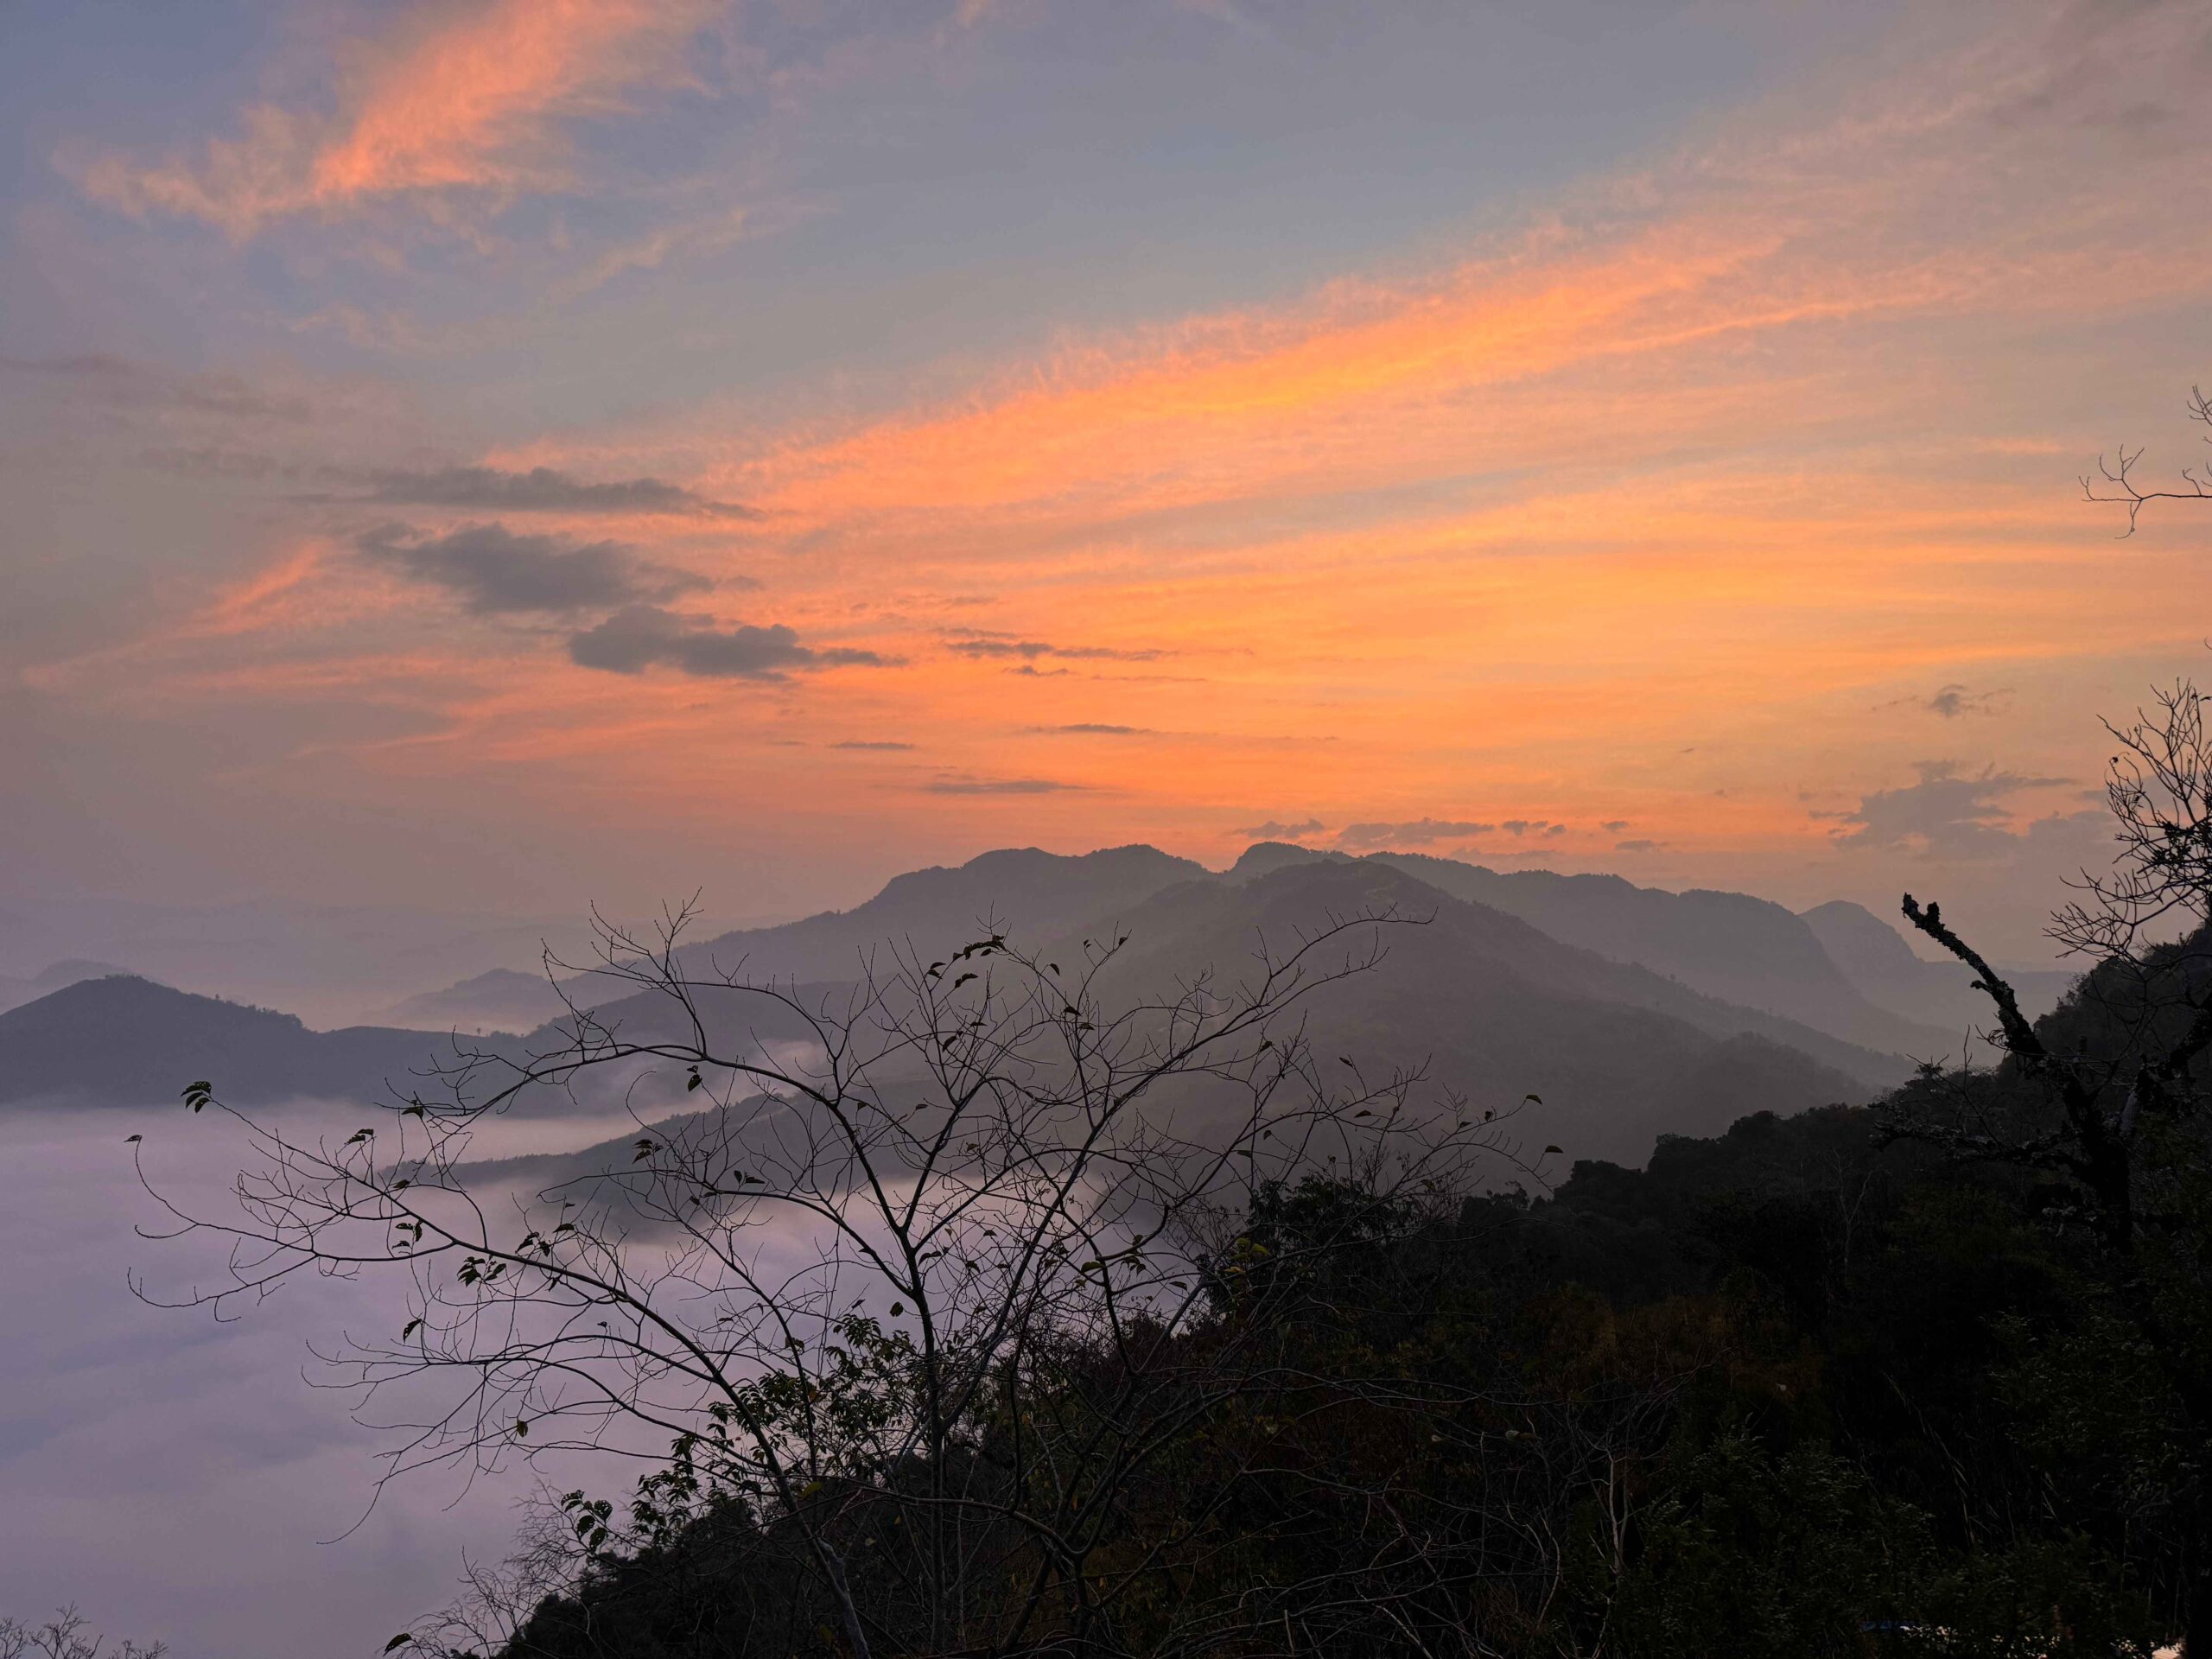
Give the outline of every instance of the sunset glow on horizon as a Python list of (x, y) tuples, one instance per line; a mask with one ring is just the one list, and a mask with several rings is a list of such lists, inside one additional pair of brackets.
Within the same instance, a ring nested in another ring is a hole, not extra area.
[[(2194, 5), (1911, 8), (1581, 7), (1442, 14), (1273, 4), (644, 5), (624, 0), (365, 8), (333, 2), (271, 18), (246, 8), (194, 41), (124, 38), (129, 7), (59, 8), (7, 26), (45, 37), (1, 73), (29, 141), (7, 192), (0, 388), (11, 906), (57, 889), (575, 909), (705, 891), (710, 914), (849, 905), (894, 871), (1010, 844), (1077, 851), (1140, 840), (1219, 866), (1266, 836), (1757, 891), (1798, 906), (1926, 884), (1987, 904), (2008, 952), (2034, 954), (2033, 914), (2101, 844), (2099, 726), (2203, 661), (2212, 515), (2092, 507), (2074, 480), (2124, 440), (2162, 480), (2202, 455), (2182, 402), (2207, 356), (2206, 149), (2194, 111), (2212, 76), (2212, 19)], [(198, 51), (209, 72), (165, 101), (159, 60)], [(1317, 138), (1268, 145), (1304, 105)]]

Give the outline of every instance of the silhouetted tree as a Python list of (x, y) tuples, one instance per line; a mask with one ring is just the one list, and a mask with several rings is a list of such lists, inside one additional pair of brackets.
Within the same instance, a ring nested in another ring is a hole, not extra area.
[[(1088, 941), (1066, 965), (1028, 955), (995, 931), (930, 963), (908, 951), (849, 988), (823, 992), (709, 971), (686, 959), (679, 914), (649, 939), (604, 926), (594, 975), (638, 995), (597, 1014), (572, 1005), (563, 1045), (537, 1056), (477, 1055), (334, 1146), (238, 1111), (262, 1162), (240, 1179), (235, 1217), (172, 1210), (177, 1227), (231, 1245), (232, 1282), (192, 1301), (217, 1307), (314, 1273), (391, 1272), (409, 1284), (410, 1313), (397, 1338), (331, 1357), (368, 1398), (452, 1383), (387, 1459), (385, 1479), (430, 1463), (494, 1464), (518, 1451), (595, 1452), (644, 1467), (626, 1503), (572, 1490), (559, 1508), (601, 1602), (630, 1582), (677, 1606), (670, 1583), (748, 1585), (718, 1596), (715, 1652), (786, 1653), (830, 1624), (850, 1653), (1171, 1653), (1222, 1647), (1259, 1622), (1391, 1630), (1431, 1619), (1440, 1571), (1402, 1524), (1380, 1540), (1389, 1568), (1315, 1560), (1285, 1580), (1197, 1569), (1248, 1535), (1256, 1489), (1391, 1515), (1403, 1459), (1300, 1460), (1294, 1424), (1403, 1440), (1408, 1418), (1466, 1403), (1469, 1389), (1310, 1344), (1325, 1261), (1457, 1206), (1479, 1164), (1512, 1160), (1503, 1122), (1405, 1072), (1376, 1080), (1310, 1051), (1292, 1017), (1304, 998), (1377, 960), (1386, 916), (1337, 918), (1230, 982), (1207, 973), (1108, 1011), (1103, 980), (1127, 940)], [(472, 1188), (464, 1164), (474, 1129), (524, 1095), (618, 1082), (639, 1129), (627, 1167), (497, 1207)], [(1255, 1201), (1320, 1181), (1344, 1200), (1296, 1233), (1254, 1234)], [(187, 1092), (194, 1108), (226, 1108), (205, 1083)]]
[[(2144, 491), (2133, 481), (2133, 471), (2145, 452), (2140, 447), (2132, 452), (2122, 444), (2110, 461), (2099, 456), (2097, 478), (2084, 474), (2081, 480), (2085, 498), (2094, 503), (2120, 505), (2126, 508), (2126, 535), (2133, 535), (2143, 507), (2154, 500), (2212, 500), (2212, 472), (2185, 467), (2179, 474), (2186, 488)], [(2186, 405), (2190, 418), (2212, 428), (2212, 404), (2200, 388), (2193, 387)]]
[(168, 1651), (165, 1643), (158, 1642), (144, 1645), (128, 1638), (111, 1649), (104, 1637), (87, 1631), (87, 1621), (73, 1605), (61, 1609), (42, 1624), (31, 1625), (10, 1618), (0, 1618), (0, 1659), (159, 1659)]
[(1882, 1106), (1884, 1139), (1927, 1144), (1957, 1160), (2020, 1171), (2022, 1199), (2046, 1221), (2094, 1242), (2108, 1329), (2124, 1338), (2111, 1348), (2109, 1387), (2138, 1395), (2127, 1404), (2154, 1417), (2181, 1452), (2164, 1471), (2187, 1530), (2182, 1620), (2191, 1659), (2212, 1651), (2212, 1142), (2207, 1139), (2205, 1053), (2212, 1040), (2212, 765), (2198, 690), (2187, 682), (2158, 695), (2155, 709), (2120, 728), (2107, 786), (2120, 851), (2110, 874), (2083, 874), (2078, 899), (2053, 917), (2051, 938), (2093, 965), (2067, 1003), (2039, 1026), (2024, 1018), (2011, 985), (1943, 919), (1939, 906), (1903, 898), (1903, 913), (1917, 930), (1972, 969), (1993, 1007), (2004, 1063), (1995, 1078), (1929, 1077)]

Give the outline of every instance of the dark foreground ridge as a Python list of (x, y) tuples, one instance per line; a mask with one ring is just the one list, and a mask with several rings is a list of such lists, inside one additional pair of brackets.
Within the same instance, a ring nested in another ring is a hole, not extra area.
[[(1423, 1654), (1461, 1635), (1496, 1655), (1741, 1656), (1948, 1652), (2143, 1655), (2174, 1625), (2189, 1560), (2188, 1472), (2171, 1467), (2178, 1402), (2128, 1351), (2123, 1320), (2093, 1246), (2037, 1215), (2036, 1178), (1884, 1136), (1900, 1112), (1936, 1109), (2033, 1126), (2046, 1105), (2018, 1074), (1922, 1079), (1882, 1106), (1751, 1113), (1713, 1137), (1661, 1135), (1646, 1168), (1583, 1159), (1553, 1194), (1471, 1197), (1448, 1214), (1358, 1210), (1358, 1194), (1317, 1182), (1262, 1194), (1248, 1226), (1247, 1262), (1291, 1263), (1317, 1238), (1338, 1241), (1283, 1299), (1224, 1277), (1200, 1344), (1265, 1309), (1276, 1324), (1283, 1380), (1267, 1401), (1212, 1412), (1194, 1401), (1172, 1447), (1118, 1497), (1113, 1560), (1086, 1563), (1116, 1606), (1114, 1653), (1154, 1653), (1198, 1608), (1235, 1608), (1240, 1653)], [(794, 1527), (728, 1495), (571, 1556), (581, 1579), (541, 1601), (499, 1659), (758, 1659), (835, 1651), (837, 1611)], [(865, 1506), (841, 1526), (855, 1599), (887, 1653), (929, 1651), (896, 1570), (903, 1541), (872, 1535)], [(1024, 1434), (1071, 1431), (1111, 1392), (1117, 1345), (1104, 1336), (1029, 1427), (979, 1410), (968, 1454), (986, 1466)], [(2106, 1050), (2129, 1042), (2130, 1014), (2081, 1000), (2044, 1021), (2050, 1039)], [(978, 1582), (969, 1612), (979, 1627), (1020, 1586)], [(1394, 1377), (1389, 1399), (1337, 1379)], [(2190, 1225), (2212, 1237), (2201, 1198)]]

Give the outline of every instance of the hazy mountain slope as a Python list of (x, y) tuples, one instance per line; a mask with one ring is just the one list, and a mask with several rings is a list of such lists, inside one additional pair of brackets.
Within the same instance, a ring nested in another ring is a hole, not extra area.
[(1108, 988), (1156, 984), (1210, 962), (1230, 981), (1249, 971), (1254, 943), (1263, 936), (1280, 948), (1328, 917), (1392, 906), (1434, 918), (1425, 925), (1386, 929), (1387, 957), (1378, 967), (1332, 988), (1305, 1005), (1318, 1046), (1374, 1071), (1430, 1060), (1436, 1078), (1467, 1092), (1480, 1106), (1503, 1109), (1535, 1092), (1546, 1103), (1524, 1126), (1537, 1145), (1555, 1141), (1574, 1156), (1640, 1161), (1659, 1132), (1710, 1133), (1748, 1111), (1865, 1099), (1906, 1075), (1909, 1065), (1764, 1012), (1726, 1006), (1653, 972), (1559, 943), (1516, 917), (1449, 897), (1377, 861), (1296, 863), (1245, 883), (1193, 883), (1165, 891), (1126, 919), (1131, 943)]
[[(1521, 918), (1556, 940), (1672, 976), (1693, 989), (1737, 1005), (1773, 1013), (1861, 1047), (1919, 1055), (1938, 1054), (1955, 1044), (1949, 1032), (1867, 997), (1832, 961), (1807, 923), (1778, 904), (1742, 893), (1701, 890), (1680, 893), (1639, 887), (1615, 875), (1565, 875), (1546, 871), (1500, 872), (1469, 863), (1416, 854), (1378, 853), (1367, 860), (1402, 870), (1444, 893)], [(1250, 849), (1236, 868), (1239, 873), (1299, 861), (1303, 849), (1267, 846)]]
[(0, 1103), (51, 1097), (90, 1104), (146, 1105), (174, 1101), (187, 1083), (206, 1078), (225, 1099), (243, 1104), (298, 1096), (365, 1099), (387, 1098), (387, 1083), (406, 1088), (440, 1055), (452, 1056), (450, 1039), (435, 1033), (375, 1027), (313, 1032), (294, 1016), (184, 993), (133, 976), (115, 976), (81, 982), (0, 1014)]
[(1134, 907), (1170, 884), (1211, 875), (1203, 866), (1142, 844), (1065, 857), (1029, 849), (989, 851), (957, 868), (933, 867), (894, 877), (876, 896), (849, 911), (825, 912), (783, 925), (729, 933), (690, 947), (685, 960), (702, 968), (709, 962), (756, 980), (844, 981), (856, 977), (867, 951), (888, 959), (887, 946), (912, 939), (924, 950), (965, 941), (989, 918), (1027, 939), (1052, 937), (1084, 922)]
[[(1580, 1155), (1638, 1160), (1659, 1132), (1705, 1133), (1750, 1111), (1866, 1099), (1905, 1076), (1909, 1065), (1767, 1012), (1728, 1004), (1654, 971), (1560, 943), (1521, 918), (1445, 894), (1386, 861), (1297, 858), (1249, 880), (1202, 875), (1071, 923), (1058, 938), (1008, 923), (1014, 938), (1052, 960), (1077, 961), (1083, 939), (1128, 932), (1131, 944), (1100, 988), (1111, 1007), (1211, 966), (1230, 981), (1248, 972), (1256, 937), (1283, 942), (1337, 914), (1389, 906), (1435, 918), (1425, 926), (1389, 930), (1389, 956), (1376, 970), (1332, 988), (1306, 1006), (1324, 1046), (1378, 1070), (1434, 1058), (1439, 1076), (1491, 1107), (1510, 1107), (1529, 1091), (1543, 1096), (1547, 1109), (1530, 1131)], [(917, 917), (911, 935), (925, 953), (942, 954), (974, 932), (974, 918), (991, 907), (973, 906)], [(650, 1030), (659, 1014), (651, 996), (611, 1004), (601, 1012)], [(1052, 861), (1047, 874), (1080, 861)]]
[[(1972, 988), (1973, 973), (1961, 963), (1922, 959), (1896, 927), (1857, 903), (1836, 900), (1802, 912), (1802, 918), (1842, 972), (1868, 1001), (1955, 1033), (1990, 1027), (1993, 1016), (1986, 997)], [(2068, 970), (2004, 969), (2028, 1016), (2035, 1020), (2055, 1007), (2079, 976)]]
[(82, 959), (70, 959), (54, 963), (32, 976), (0, 976), (0, 1011), (17, 1007), (84, 980), (127, 974), (128, 970), (111, 963)]
[[(1561, 942), (1520, 917), (1454, 897), (1411, 874), (1408, 861), (1284, 859), (1271, 872), (1229, 880), (1147, 848), (1127, 848), (1075, 859), (1016, 850), (899, 878), (864, 906), (776, 928), (729, 935), (694, 953), (755, 976), (803, 976), (809, 1001), (838, 1002), (867, 950), (893, 938), (944, 955), (992, 918), (1019, 939), (1072, 961), (1084, 938), (1128, 931), (1133, 943), (1102, 989), (1109, 1001), (1161, 988), (1211, 964), (1231, 980), (1246, 971), (1258, 935), (1282, 943), (1336, 915), (1386, 907), (1434, 918), (1427, 926), (1392, 929), (1383, 964), (1316, 999), (1307, 1008), (1322, 1046), (1379, 1070), (1433, 1059), (1439, 1077), (1490, 1107), (1508, 1107), (1533, 1091), (1546, 1102), (1529, 1134), (1580, 1155), (1638, 1160), (1658, 1132), (1704, 1133), (1749, 1111), (1864, 1098), (1904, 1076), (1906, 1064), (1769, 1012), (1729, 1004), (1659, 972)], [(61, 1095), (90, 1101), (162, 1102), (201, 1076), (241, 1103), (302, 1095), (378, 1098), (453, 1050), (445, 1033), (372, 1027), (315, 1033), (291, 1017), (118, 977), (75, 986), (0, 1016), (0, 1100)], [(806, 1044), (805, 1022), (763, 1000), (723, 991), (702, 999), (721, 1048)], [(644, 1062), (590, 1078), (585, 1109), (619, 1105), (634, 1084), (633, 1103), (681, 1101), (681, 1077), (645, 1082)], [(627, 1037), (652, 1033), (670, 1012), (649, 994), (602, 1006)], [(520, 1039), (495, 1036), (471, 1043), (501, 1053), (559, 1047), (557, 1021)], [(454, 990), (520, 995), (520, 974), (493, 974)], [(1451, 876), (1472, 868), (1422, 860), (1423, 873)], [(566, 1096), (550, 1095), (528, 1110), (569, 1110)]]
[(392, 1025), (410, 1029), (525, 1032), (563, 1017), (568, 1009), (543, 972), (527, 973), (497, 968), (440, 989), (413, 995), (385, 1011), (380, 1018)]

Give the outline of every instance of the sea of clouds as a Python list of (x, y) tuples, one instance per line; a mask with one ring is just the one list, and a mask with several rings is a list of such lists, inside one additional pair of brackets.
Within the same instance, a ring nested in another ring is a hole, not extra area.
[[(235, 1123), (175, 1104), (150, 1110), (14, 1110), (0, 1117), (0, 1615), (35, 1621), (72, 1602), (111, 1638), (165, 1639), (175, 1659), (281, 1659), (378, 1651), (389, 1637), (457, 1593), (463, 1555), (497, 1562), (516, 1534), (518, 1503), (558, 1471), (519, 1467), (484, 1477), (432, 1471), (375, 1492), (375, 1452), (392, 1439), (354, 1421), (350, 1396), (309, 1385), (332, 1380), (309, 1350), (339, 1348), (349, 1331), (388, 1337), (405, 1319), (403, 1283), (306, 1279), (219, 1323), (205, 1313), (149, 1306), (131, 1287), (169, 1299), (224, 1281), (223, 1255), (205, 1240), (149, 1241), (133, 1231), (164, 1220), (135, 1174), (128, 1135), (142, 1134), (145, 1167), (159, 1185), (218, 1214), (249, 1152)], [(499, 1126), (486, 1154), (578, 1148), (628, 1127), (626, 1117)], [(319, 1112), (340, 1133), (374, 1114), (297, 1106), (283, 1109), (292, 1122)]]

